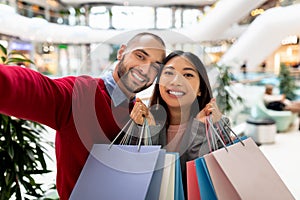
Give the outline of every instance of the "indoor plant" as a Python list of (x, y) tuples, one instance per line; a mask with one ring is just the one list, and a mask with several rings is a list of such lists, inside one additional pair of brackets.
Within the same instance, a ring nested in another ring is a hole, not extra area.
[[(43, 196), (45, 192), (41, 184), (35, 181), (34, 176), (38, 174), (42, 174), (50, 172), (47, 168), (45, 157), (47, 154), (45, 145), (49, 145), (53, 147), (53, 144), (49, 142), (43, 141), (42, 136), (46, 131), (42, 125), (34, 122), (0, 114), (0, 157), (1, 161), (0, 170), (0, 200), (13, 198), (18, 199), (36, 199)], [(28, 62), (34, 63), (16, 51), (8, 52), (6, 48), (0, 44), (0, 50), (1, 59), (0, 63), (7, 64), (16, 64)]]
[(282, 64), (280, 66), (280, 72), (278, 76), (279, 80), (279, 89), (280, 93), (285, 95), (287, 99), (294, 100), (296, 96), (295, 92), (294, 92), (296, 88), (296, 83), (294, 77), (291, 76), (290, 71), (286, 65)]
[(217, 78), (217, 85), (214, 90), (214, 91), (216, 98), (217, 104), (219, 108), (222, 113), (227, 114), (232, 110), (236, 102), (237, 103), (242, 103), (243, 101), (242, 97), (241, 97), (232, 90), (231, 90), (230, 86), (232, 82), (232, 75), (230, 72), (230, 68), (229, 66), (221, 65), (216, 65), (217, 68), (219, 72), (219, 76)]

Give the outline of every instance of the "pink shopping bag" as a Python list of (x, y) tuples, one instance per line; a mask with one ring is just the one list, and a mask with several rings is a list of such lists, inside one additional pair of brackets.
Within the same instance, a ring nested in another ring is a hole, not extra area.
[(236, 199), (251, 200), (264, 200), (268, 199), (277, 200), (288, 200), (295, 199), (282, 180), (270, 163), (252, 139), (248, 138), (240, 142), (231, 145), (226, 148), (219, 149), (204, 156), (218, 199), (232, 200)]

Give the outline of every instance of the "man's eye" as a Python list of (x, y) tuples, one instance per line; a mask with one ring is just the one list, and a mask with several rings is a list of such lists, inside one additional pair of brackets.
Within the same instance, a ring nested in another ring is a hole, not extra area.
[(161, 66), (158, 64), (152, 64), (151, 67), (153, 68), (158, 72)]
[(140, 54), (136, 54), (136, 55), (140, 60), (144, 60), (144, 56)]

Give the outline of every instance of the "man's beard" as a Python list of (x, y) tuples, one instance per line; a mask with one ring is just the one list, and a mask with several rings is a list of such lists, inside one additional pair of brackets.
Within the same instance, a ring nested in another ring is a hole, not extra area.
[(129, 74), (131, 73), (131, 69), (130, 68), (127, 72), (126, 70), (126, 66), (124, 64), (124, 57), (119, 61), (118, 68), (118, 75), (123, 84), (128, 91), (132, 93), (137, 93), (146, 89), (150, 86), (149, 82), (148, 80), (146, 84), (139, 87), (136, 86), (133, 81), (129, 78)]

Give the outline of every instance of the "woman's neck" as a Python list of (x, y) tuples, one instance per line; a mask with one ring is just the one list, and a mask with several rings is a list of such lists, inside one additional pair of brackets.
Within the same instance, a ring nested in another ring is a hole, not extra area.
[(182, 124), (188, 122), (188, 121), (190, 117), (190, 107), (188, 108), (180, 107), (182, 108), (169, 108), (170, 120), (170, 124), (173, 125), (177, 125)]

